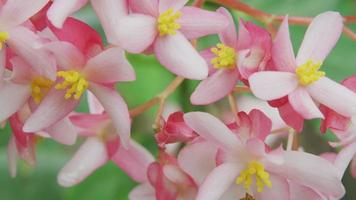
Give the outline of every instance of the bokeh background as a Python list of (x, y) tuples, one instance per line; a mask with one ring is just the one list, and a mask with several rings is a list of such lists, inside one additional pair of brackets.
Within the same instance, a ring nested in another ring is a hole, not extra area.
[[(126, 200), (129, 192), (136, 184), (115, 165), (110, 162), (95, 172), (88, 178), (80, 184), (71, 188), (61, 188), (57, 183), (56, 177), (58, 172), (83, 141), (79, 140), (75, 146), (63, 146), (49, 140), (39, 140), (37, 148), (37, 168), (32, 168), (22, 162), (19, 163), (18, 176), (13, 179), (9, 176), (7, 165), (6, 150), (9, 137), (11, 133), (7, 125), (5, 129), (0, 130), (0, 200), (67, 200), (72, 199), (99, 200)], [(123, 95), (131, 108), (143, 103), (153, 97), (165, 88), (174, 77), (160, 65), (153, 56), (133, 55), (127, 55), (137, 73), (137, 81), (119, 85), (118, 89)], [(356, 0), (250, 0), (245, 2), (263, 11), (281, 15), (315, 16), (322, 12), (330, 10), (338, 11), (343, 15), (356, 15)], [(356, 42), (343, 35), (337, 45), (323, 65), (323, 69), (331, 79), (339, 81), (352, 74), (356, 74)], [(152, 124), (157, 106), (134, 119), (132, 137), (149, 149), (154, 155), (157, 151), (153, 138)], [(185, 81), (169, 99), (169, 105), (179, 106), (183, 111), (203, 110), (215, 113), (226, 106), (226, 102), (223, 101), (208, 107), (198, 107), (190, 105), (188, 98), (198, 82), (192, 81)], [(327, 151), (333, 151), (326, 144), (327, 140), (333, 140), (333, 134), (321, 135), (319, 131), (319, 120), (307, 122), (302, 138), (302, 143), (307, 151), (317, 154)], [(91, 25), (103, 35), (99, 22), (89, 5), (74, 16)], [(356, 181), (352, 179), (347, 171), (343, 180), (348, 192), (344, 199), (351, 200), (356, 200)], [(296, 53), (307, 26), (290, 26), (292, 40)], [(198, 48), (202, 49), (217, 43), (217, 36), (209, 36), (199, 40)], [(241, 17), (246, 20), (251, 20), (250, 17), (238, 12), (232, 11), (235, 18)], [(220, 6), (210, 2), (205, 4), (205, 8), (213, 10)], [(83, 101), (77, 111), (83, 112), (87, 111), (87, 104)], [(356, 26), (351, 27), (356, 31)]]

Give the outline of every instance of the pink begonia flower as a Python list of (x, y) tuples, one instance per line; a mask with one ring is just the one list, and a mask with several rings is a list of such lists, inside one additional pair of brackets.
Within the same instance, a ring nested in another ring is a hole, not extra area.
[(81, 135), (87, 138), (77, 151), (70, 161), (60, 170), (58, 177), (58, 181), (61, 186), (68, 187), (78, 184), (97, 169), (111, 160), (123, 170), (133, 179), (138, 182), (148, 182), (146, 171), (142, 170), (147, 168), (154, 160), (153, 156), (143, 147), (134, 141), (132, 139), (127, 149), (122, 146), (114, 128), (112, 126), (111, 120), (107, 113), (103, 113), (103, 108), (95, 97), (90, 92), (88, 100), (91, 114), (75, 114), (70, 116), (71, 121), (76, 125), (79, 130)]
[(264, 70), (268, 61), (271, 59), (271, 53), (272, 41), (269, 33), (265, 30), (250, 22), (239, 21), (239, 32), (237, 37), (235, 24), (231, 15), (225, 8), (219, 8), (217, 12), (218, 12), (225, 16), (229, 19), (229, 26), (220, 33), (219, 35), (221, 43), (220, 43), (215, 47), (207, 49), (201, 52), (201, 54), (210, 65), (211, 71), (208, 78), (202, 81), (195, 90), (190, 99), (193, 104), (203, 105), (212, 103), (226, 96), (233, 90), (239, 79), (247, 79), (252, 73)]
[(189, 79), (203, 79), (207, 77), (208, 73), (208, 68), (207, 64), (189, 41), (189, 39), (195, 39), (206, 35), (218, 33), (224, 29), (227, 25), (227, 19), (221, 14), (193, 7), (184, 6), (188, 0), (178, 0), (174, 1), (160, 0), (154, 0), (150, 1), (144, 0), (130, 0), (129, 5), (132, 11), (129, 15), (118, 17), (112, 12), (107, 12), (108, 18), (117, 19), (119, 24), (115, 28), (116, 34), (113, 43), (122, 47), (132, 53), (140, 53), (145, 51), (154, 52), (157, 58), (163, 66), (173, 73)]
[(191, 128), (186, 125), (183, 119), (184, 112), (179, 112), (179, 111), (171, 114), (169, 116), (167, 120), (162, 119), (162, 127), (160, 131), (161, 132), (156, 133), (155, 137), (158, 144), (162, 149), (167, 144), (179, 142), (187, 142), (194, 139), (197, 136)]
[[(3, 110), (0, 114), (0, 121), (9, 118), (10, 116), (15, 117), (16, 113), (22, 109), (25, 105), (29, 107), (30, 111), (35, 110), (49, 90), (53, 83), (54, 82), (37, 73), (29, 64), (19, 57), (15, 55), (10, 61), (12, 65), (12, 71), (11, 75), (0, 90), (0, 94), (2, 97), (0, 100), (0, 104), (4, 106)], [(51, 126), (43, 130), (49, 134), (52, 138), (61, 143), (68, 145), (75, 144), (77, 134), (75, 129), (66, 117)]]
[(50, 79), (55, 79), (55, 72), (56, 68), (55, 63), (51, 59), (47, 59), (49, 56), (45, 51), (41, 50), (34, 50), (33, 46), (37, 39), (38, 39), (32, 31), (22, 26), (18, 26), (25, 22), (32, 16), (39, 11), (46, 5), (49, 0), (28, 0), (24, 1), (20, 0), (9, 0), (0, 6), (1, 11), (0, 16), (0, 76), (2, 76), (4, 72), (5, 68), (5, 62), (6, 57), (5, 53), (5, 44), (9, 46), (13, 52), (22, 57), (26, 59), (39, 73), (46, 77)]
[[(325, 73), (319, 70), (322, 63), (336, 43), (343, 29), (343, 20), (339, 13), (335, 12), (326, 12), (315, 17), (308, 28), (296, 58), (294, 56), (293, 50), (289, 36), (288, 23), (288, 17), (285, 18), (276, 36), (272, 50), (272, 56), (274, 64), (279, 71), (269, 71), (254, 73), (249, 79), (250, 86), (254, 95), (264, 100), (273, 100), (288, 96), (288, 101), (295, 111), (299, 113), (304, 119), (323, 118), (322, 114), (315, 103), (314, 100), (334, 110), (340, 114), (347, 116), (351, 116), (356, 114), (356, 95), (351, 91), (345, 87), (325, 77)], [(326, 38), (325, 32), (328, 33)]]
[(153, 163), (149, 166), (147, 170), (147, 175), (150, 182), (144, 182), (132, 190), (129, 195), (129, 200), (147, 200), (145, 199), (154, 200), (175, 200), (179, 199), (183, 200), (194, 200), (197, 192), (197, 186), (193, 179), (178, 166), (175, 158), (168, 154), (164, 152), (160, 152), (159, 161)]
[[(272, 151), (266, 151), (264, 142), (258, 138), (254, 137), (249, 139), (245, 142), (241, 140), (226, 126), (216, 118), (207, 113), (197, 112), (187, 113), (184, 118), (188, 125), (211, 144), (220, 149), (217, 155), (218, 166), (211, 171), (199, 188), (197, 200), (203, 199), (206, 200), (220, 199), (226, 191), (231, 191), (230, 195), (236, 199), (245, 197), (247, 193), (257, 199), (289, 199), (288, 181), (298, 183), (312, 188), (324, 194), (340, 198), (344, 195), (345, 190), (338, 176), (336, 168), (329, 162), (321, 158), (308, 153), (293, 151), (284, 151), (280, 148)], [(193, 155), (190, 160), (197, 159)]]

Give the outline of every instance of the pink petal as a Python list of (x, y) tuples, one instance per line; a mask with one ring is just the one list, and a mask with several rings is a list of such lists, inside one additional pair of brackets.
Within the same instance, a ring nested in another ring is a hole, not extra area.
[(242, 185), (232, 184), (230, 187), (223, 195), (220, 199), (221, 200), (238, 200), (243, 199), (246, 195), (246, 191)]
[(342, 179), (343, 176), (348, 166), (356, 154), (356, 143), (352, 143), (342, 149), (338, 154), (334, 162), (335, 167), (337, 168), (340, 179)]
[(271, 167), (267, 166), (266, 167), (269, 171), (277, 173), (280, 177), (284, 177), (289, 179), (290, 181), (302, 184), (308, 186), (328, 195), (333, 196), (340, 198), (345, 194), (345, 189), (342, 184), (339, 178), (337, 170), (330, 162), (324, 159), (314, 155), (302, 152), (292, 151), (286, 151), (284, 157), (284, 161), (283, 165)]
[(55, 124), (48, 128), (46, 130), (51, 137), (52, 138), (56, 141), (63, 144), (68, 145), (73, 145), (76, 141), (77, 136), (77, 132), (75, 128), (69, 120), (68, 118), (64, 118), (64, 119), (59, 121)]
[(172, 8), (175, 11), (177, 11), (181, 9), (188, 1), (189, 0), (159, 0), (159, 13), (161, 13), (167, 10), (168, 9)]
[(211, 115), (207, 113), (201, 112), (191, 112), (184, 115), (184, 119), (188, 126), (192, 128), (195, 131), (201, 136), (218, 147), (227, 150), (235, 149), (240, 146), (240, 142), (233, 132), (230, 131), (225, 124), (224, 124), (218, 119)]
[(129, 0), (129, 4), (132, 11), (132, 12), (137, 13), (139, 13), (152, 16), (157, 17), (159, 13), (158, 12), (158, 0)]
[(22, 107), (28, 100), (31, 95), (31, 89), (29, 85), (14, 84), (9, 82), (4, 82), (0, 87), (0, 109), (1, 107), (0, 116), (0, 121), (4, 121), (8, 118), (13, 114), (22, 108)]
[(177, 32), (177, 34), (163, 37), (158, 37), (155, 43), (154, 47), (157, 59), (159, 60), (162, 65), (175, 74), (182, 76), (189, 79), (196, 79), (200, 80), (206, 78), (208, 74), (208, 67), (206, 62), (199, 54), (196, 50), (191, 44), (181, 33)]
[(128, 13), (128, 8), (127, 1), (107, 0), (91, 0), (90, 2), (100, 21), (100, 23), (103, 27), (107, 40), (110, 44), (114, 44), (118, 42), (117, 40), (116, 31), (117, 27), (119, 27), (119, 20)]
[(221, 7), (216, 11), (221, 14), (226, 18), (228, 22), (228, 26), (222, 31), (219, 34), (220, 41), (225, 44), (229, 46), (234, 48), (237, 46), (237, 42), (238, 38), (237, 39), (237, 34), (235, 26), (235, 23), (232, 16), (226, 8), (222, 7)]
[(298, 65), (304, 64), (307, 60), (311, 59), (316, 62), (323, 62), (326, 57), (335, 45), (341, 34), (343, 29), (343, 19), (341, 15), (337, 12), (328, 11), (321, 14), (315, 17), (312, 22), (309, 26), (306, 32), (302, 43), (297, 56), (296, 60)]
[(4, 76), (6, 61), (6, 48), (4, 48), (0, 50), (0, 86), (2, 85)]
[(356, 178), (356, 155), (354, 155), (353, 159), (350, 166), (351, 174), (353, 178)]
[(238, 39), (236, 49), (240, 50), (247, 49), (251, 46), (252, 40), (252, 36), (251, 36), (249, 31), (246, 26), (244, 21), (240, 18), (239, 21), (238, 26), (239, 24), (238, 35)]
[(121, 144), (126, 148), (128, 147), (130, 138), (131, 124), (128, 108), (123, 98), (114, 90), (91, 82), (89, 88), (92, 93), (96, 96), (105, 109), (105, 110), (109, 115), (112, 120), (113, 125), (116, 129), (121, 141)]
[(52, 4), (50, 8), (48, 9), (47, 16), (49, 20), (52, 24), (58, 28), (62, 28), (62, 26), (64, 22), (69, 16), (82, 7), (89, 1), (87, 0), (74, 0), (70, 1), (64, 0), (55, 0)]
[(118, 45), (122, 47), (126, 50), (132, 53), (141, 53), (153, 43), (156, 37), (157, 33), (156, 23), (156, 19), (150, 16), (139, 14), (131, 14), (125, 17), (121, 17), (119, 25), (116, 28), (117, 37)]
[(10, 79), (11, 82), (18, 84), (30, 84), (32, 80), (36, 74), (29, 64), (22, 59), (21, 57), (17, 56), (12, 58), (11, 58), (10, 62), (12, 65), (12, 71)]
[(38, 42), (40, 39), (35, 33), (26, 28), (18, 26), (10, 31), (10, 37), (7, 43), (10, 47), (12, 51), (13, 51), (19, 56), (20, 56), (36, 70), (39, 74), (48, 78), (55, 81), (56, 73), (56, 63), (53, 57), (48, 54), (50, 53), (42, 49), (38, 49), (33, 46), (38, 45)]
[(310, 96), (307, 90), (303, 87), (298, 87), (298, 88), (288, 95), (288, 99), (290, 104), (291, 104), (295, 111), (297, 111), (303, 118), (307, 119), (320, 118), (324, 118), (323, 114), (321, 112), (318, 108), (313, 100)]
[(346, 79), (342, 81), (342, 85), (343, 85), (354, 92), (356, 92), (356, 75), (353, 75), (351, 76)]
[(102, 114), (104, 111), (104, 109), (99, 101), (95, 96), (94, 94), (89, 91), (88, 91), (87, 95), (87, 99), (89, 108), (89, 112), (92, 114)]
[(246, 143), (246, 149), (247, 149), (249, 153), (251, 153), (254, 157), (261, 158), (265, 156), (265, 145), (263, 141), (257, 138), (251, 138), (253, 139), (249, 139)]
[(154, 189), (151, 185), (147, 183), (143, 183), (135, 187), (129, 194), (129, 200), (156, 200), (155, 194), (155, 190)]
[(19, 0), (8, 0), (10, 1), (6, 1), (5, 5), (2, 6), (0, 16), (0, 26), (4, 29), (9, 29), (15, 26), (19, 25), (23, 23), (39, 11), (46, 5), (49, 0), (25, 0), (27, 1)]
[(61, 186), (66, 187), (70, 187), (79, 183), (92, 173), (94, 171), (106, 163), (108, 160), (105, 144), (98, 138), (88, 138), (81, 146), (69, 162), (63, 167), (59, 173), (58, 178), (58, 182)]
[(235, 164), (229, 163), (224, 163), (215, 168), (207, 177), (200, 187), (197, 195), (196, 200), (215, 200), (220, 199), (220, 198), (229, 188), (234, 182), (235, 181), (238, 174), (242, 168), (241, 166)]
[(217, 152), (217, 149), (213, 147), (209, 143), (205, 141), (197, 142), (186, 146), (179, 152), (178, 157), (178, 163), (181, 168), (192, 177), (197, 184), (200, 185), (208, 174), (213, 170), (216, 165), (215, 160)]
[(79, 69), (83, 67), (85, 63), (85, 57), (75, 46), (68, 42), (65, 42), (60, 41), (56, 42), (52, 42), (46, 44), (42, 47), (52, 52), (56, 59), (58, 65), (63, 69)]
[(226, 96), (232, 91), (235, 86), (237, 82), (238, 78), (237, 70), (236, 69), (232, 70), (228, 70), (222, 69), (223, 70), (219, 70), (206, 79), (201, 82), (195, 90), (190, 98), (192, 104), (197, 105), (206, 105), (214, 102), (219, 100)]
[(311, 188), (306, 186), (301, 185), (297, 183), (291, 182), (289, 182), (290, 198), (288, 199), (293, 200), (299, 200), (304, 199), (309, 200), (323, 200), (319, 194)]
[(257, 109), (253, 109), (253, 110), (249, 112), (249, 116), (252, 124), (252, 129), (254, 133), (253, 137), (257, 137), (261, 140), (264, 141), (266, 137), (270, 134), (272, 127), (272, 122), (270, 118), (261, 111)]
[(115, 83), (119, 81), (131, 81), (135, 79), (135, 73), (131, 65), (127, 60), (125, 56), (125, 52), (119, 48), (109, 48), (89, 60), (85, 67), (83, 72), (89, 80), (99, 83)]
[(338, 83), (328, 78), (324, 77), (317, 81), (307, 87), (307, 89), (313, 99), (330, 108), (342, 115), (347, 116), (351, 116), (356, 115), (356, 97), (355, 93)]
[(53, 87), (48, 93), (46, 97), (42, 101), (38, 107), (26, 121), (23, 130), (26, 132), (35, 132), (43, 130), (53, 125), (64, 118), (66, 116), (79, 104), (78, 100), (71, 99), (65, 100), (64, 96), (66, 92), (65, 90), (57, 90)]
[(216, 12), (209, 11), (194, 7), (187, 6), (180, 10), (182, 13), (182, 17), (177, 20), (177, 23), (181, 25), (181, 28), (178, 30), (182, 33), (189, 39), (193, 39), (208, 35), (219, 33), (223, 31), (228, 25), (228, 21), (226, 17), (220, 13)]
[(300, 132), (303, 130), (304, 122), (304, 118), (297, 112), (294, 109), (288, 101), (287, 103), (286, 103), (278, 108), (281, 117), (287, 125), (291, 126), (293, 128), (298, 132)]
[(275, 37), (272, 49), (272, 55), (273, 61), (277, 69), (281, 71), (285, 71), (294, 73), (296, 66), (296, 62), (292, 44), (290, 38), (288, 23), (288, 16), (286, 16), (283, 21), (276, 36)]
[(12, 136), (9, 141), (7, 151), (7, 153), (8, 167), (10, 175), (12, 178), (16, 177), (17, 171), (17, 151), (15, 138)]
[(125, 172), (134, 180), (141, 183), (147, 182), (147, 170), (149, 165), (154, 162), (154, 159), (152, 155), (149, 151), (139, 144), (132, 140), (131, 141), (129, 147), (126, 149), (120, 146), (118, 150), (114, 155), (112, 158), (113, 163), (114, 162)]
[(291, 73), (287, 72), (270, 72), (264, 71), (266, 72), (259, 72), (255, 73), (249, 77), (249, 81), (252, 92), (255, 96), (263, 100), (272, 100), (280, 98), (287, 95), (293, 91), (298, 85), (298, 81), (295, 75)]
[(271, 181), (273, 185), (271, 188), (265, 187), (264, 191), (261, 193), (257, 193), (259, 192), (254, 193), (254, 197), (259, 200), (264, 200), (281, 199), (285, 200), (289, 199), (289, 186), (287, 180), (282, 178), (277, 175), (279, 174), (270, 174), (270, 181)]

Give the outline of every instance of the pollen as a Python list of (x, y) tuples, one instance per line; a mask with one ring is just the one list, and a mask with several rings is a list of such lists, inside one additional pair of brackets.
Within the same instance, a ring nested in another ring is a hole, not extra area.
[(318, 80), (322, 77), (325, 76), (325, 72), (321, 71), (319, 71), (320, 68), (322, 63), (320, 62), (318, 62), (316, 63), (311, 60), (308, 60), (306, 63), (297, 67), (295, 71), (301, 85), (305, 86), (310, 84)]
[(10, 37), (8, 32), (0, 32), (0, 51), (3, 47), (3, 45), (9, 38)]
[(270, 177), (269, 173), (265, 171), (264, 166), (262, 163), (258, 162), (249, 162), (248, 165), (246, 169), (242, 170), (236, 180), (236, 184), (243, 184), (245, 189), (249, 192), (252, 184), (253, 178), (254, 177), (255, 177), (257, 192), (263, 192), (265, 186), (269, 187), (270, 189), (272, 186), (272, 182), (270, 181)]
[(55, 85), (56, 90), (62, 90), (66, 89), (66, 92), (64, 98), (67, 99), (74, 98), (75, 100), (79, 100), (83, 93), (85, 92), (89, 85), (88, 81), (85, 78), (82, 74), (76, 71), (72, 70), (67, 70), (69, 71), (58, 71), (57, 73), (57, 77), (63, 78), (62, 82)]
[(160, 14), (160, 16), (158, 18), (158, 25), (157, 25), (160, 36), (171, 35), (175, 35), (177, 30), (181, 28), (180, 24), (179, 24), (175, 21), (180, 18), (182, 14), (182, 13), (178, 11), (176, 12), (171, 8)]
[(31, 89), (32, 93), (31, 95), (33, 99), (36, 104), (39, 104), (50, 89), (54, 82), (41, 76), (38, 77), (34, 78), (31, 83)]
[(221, 43), (220, 43), (216, 45), (216, 47), (211, 48), (211, 52), (215, 54), (217, 56), (211, 60), (211, 64), (213, 64), (214, 68), (220, 69), (223, 68), (232, 68), (235, 66), (236, 60), (236, 53), (234, 48), (227, 46)]

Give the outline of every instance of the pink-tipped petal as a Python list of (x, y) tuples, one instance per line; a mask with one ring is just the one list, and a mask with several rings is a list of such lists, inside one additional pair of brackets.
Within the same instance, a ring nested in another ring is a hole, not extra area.
[(237, 39), (237, 34), (235, 26), (235, 23), (232, 16), (226, 8), (222, 7), (221, 7), (216, 11), (226, 17), (227, 21), (228, 21), (228, 25), (224, 30), (219, 33), (219, 37), (221, 42), (229, 46), (234, 48), (237, 46), (237, 42), (238, 38)]
[(156, 16), (154, 17), (158, 16), (158, 0), (128, 0), (129, 2), (130, 7), (132, 11), (132, 12), (137, 13), (141, 13), (147, 15)]
[(37, 43), (41, 40), (35, 33), (24, 27), (18, 26), (10, 31), (10, 37), (7, 43), (10, 47), (12, 51), (13, 51), (19, 56), (20, 56), (36, 70), (39, 74), (48, 78), (55, 81), (56, 73), (56, 63), (53, 57), (46, 50), (42, 49), (35, 48), (35, 45), (40, 45)]
[(64, 118), (64, 119), (57, 122), (57, 123), (50, 127), (46, 129), (46, 132), (56, 141), (63, 144), (68, 145), (72, 145), (76, 142), (77, 134), (75, 127), (72, 124), (68, 118)]
[(303, 199), (308, 200), (325, 200), (315, 191), (312, 188), (292, 182), (289, 182), (289, 187), (290, 195), (289, 199), (292, 200), (299, 200)]
[(224, 163), (215, 168), (207, 177), (200, 187), (197, 195), (196, 200), (218, 200), (230, 187), (234, 182), (235, 181), (238, 174), (242, 168), (241, 166), (235, 164), (229, 163)]
[(88, 103), (89, 111), (91, 114), (102, 114), (104, 111), (104, 109), (100, 102), (95, 96), (94, 94), (89, 91), (88, 91), (87, 95), (87, 99)]
[(254, 197), (259, 200), (267, 200), (278, 199), (289, 200), (289, 186), (287, 180), (278, 176), (278, 174), (271, 174), (270, 177), (270, 181), (271, 181), (273, 185), (271, 188), (265, 187), (264, 191), (260, 193), (258, 192), (254, 193)]
[(79, 69), (83, 67), (85, 63), (85, 57), (75, 46), (68, 42), (65, 42), (60, 41), (56, 42), (52, 42), (46, 44), (42, 47), (52, 52), (60, 68), (65, 69)]
[(89, 0), (73, 0), (69, 1), (65, 0), (55, 0), (47, 12), (47, 16), (49, 20), (52, 24), (58, 28), (62, 28), (64, 21), (73, 13), (78, 10), (85, 5), (88, 1)]
[(241, 143), (240, 142), (233, 132), (228, 129), (228, 127), (215, 117), (207, 113), (201, 112), (191, 112), (184, 115), (184, 120), (187, 124), (190, 127), (199, 134), (199, 135), (215, 145), (220, 148), (227, 150), (235, 149), (239, 147)]
[(9, 170), (10, 176), (14, 178), (15, 176), (16, 178), (17, 170), (17, 150), (15, 138), (12, 136), (9, 141), (7, 151), (8, 168)]
[(81, 146), (69, 162), (63, 167), (59, 173), (58, 178), (58, 182), (61, 186), (65, 187), (69, 187), (78, 184), (88, 176), (94, 171), (103, 165), (108, 161), (108, 158), (105, 145), (99, 138), (88, 138)]
[(177, 34), (163, 37), (158, 37), (156, 41), (154, 47), (157, 58), (163, 66), (175, 74), (182, 76), (189, 79), (195, 79), (200, 80), (206, 78), (208, 74), (208, 67), (206, 62), (200, 55), (192, 45), (181, 33), (177, 32)]
[(217, 149), (211, 146), (209, 142), (201, 141), (202, 142), (197, 142), (186, 146), (179, 152), (178, 157), (178, 163), (181, 168), (187, 173), (192, 176), (192, 177), (197, 184), (200, 185), (208, 174), (213, 170), (216, 165), (215, 160), (217, 152)]
[(259, 72), (255, 73), (249, 77), (250, 88), (251, 88), (253, 94), (257, 97), (264, 100), (272, 100), (280, 98), (287, 95), (297, 88), (298, 84), (298, 80), (294, 74), (287, 72), (269, 72)]
[(177, 20), (177, 23), (181, 25), (181, 28), (178, 30), (182, 33), (189, 39), (195, 39), (204, 36), (219, 33), (223, 31), (227, 27), (228, 23), (227, 18), (223, 15), (217, 12), (207, 11), (199, 8), (187, 6), (181, 9), (182, 17)]
[(177, 11), (184, 7), (184, 5), (189, 1), (187, 0), (159, 0), (159, 13), (161, 13), (167, 10), (168, 9), (172, 8), (175, 11)]
[(92, 3), (93, 8), (97, 15), (103, 28), (108, 41), (111, 44), (116, 44), (117, 42), (116, 29), (120, 26), (119, 23), (120, 19), (128, 13), (128, 8), (127, 1), (119, 0), (121, 1), (113, 0), (91, 0), (91, 5)]
[(352, 116), (356, 115), (356, 94), (342, 85), (328, 78), (324, 77), (317, 81), (307, 87), (307, 89), (310, 94), (312, 98), (324, 105), (332, 109), (338, 113), (345, 116)]
[(239, 17), (238, 30), (238, 40), (236, 45), (236, 49), (239, 50), (248, 49), (251, 45), (252, 41), (252, 37), (249, 31), (246, 26), (244, 21), (240, 18)]
[(276, 68), (280, 71), (285, 71), (294, 73), (296, 65), (295, 54), (294, 56), (293, 47), (290, 38), (288, 23), (288, 16), (286, 16), (281, 24), (277, 34), (276, 35), (273, 45), (272, 50), (272, 58)]
[(13, 84), (14, 83), (4, 82), (0, 87), (0, 109), (1, 107), (0, 116), (0, 121), (4, 121), (9, 117), (16, 112), (21, 109), (21, 108), (28, 100), (31, 95), (31, 89), (29, 85)]
[(114, 83), (120, 81), (131, 81), (135, 79), (135, 73), (131, 65), (127, 60), (125, 56), (125, 52), (119, 48), (109, 48), (89, 60), (85, 67), (84, 72), (89, 80), (99, 83)]
[(105, 109), (105, 110), (109, 115), (116, 130), (120, 138), (122, 145), (127, 149), (130, 141), (131, 124), (131, 120), (129, 114), (128, 108), (123, 98), (119, 94), (118, 92), (114, 90), (94, 83), (90, 83), (89, 89), (98, 99)]
[(144, 183), (135, 187), (129, 194), (129, 200), (156, 200), (155, 191), (155, 189), (148, 183)]
[(128, 149), (126, 149), (120, 146), (118, 150), (111, 159), (114, 162), (134, 180), (143, 183), (148, 181), (147, 178), (147, 170), (149, 165), (154, 162), (154, 159), (151, 153), (142, 146), (134, 141), (132, 139), (129, 146)]
[(330, 162), (324, 159), (314, 155), (302, 152), (292, 151), (285, 151), (284, 154), (284, 161), (283, 165), (279, 165), (271, 167), (267, 165), (268, 170), (288, 179), (293, 182), (297, 182), (315, 189), (327, 195), (334, 196), (337, 198), (341, 198), (345, 193), (345, 189), (342, 184), (340, 180), (338, 175), (337, 170)]
[(306, 32), (302, 43), (297, 56), (296, 60), (298, 65), (302, 65), (310, 59), (316, 62), (323, 62), (326, 57), (335, 45), (341, 34), (343, 29), (343, 19), (341, 15), (337, 12), (328, 11), (321, 14), (315, 17), (312, 22), (309, 26)]
[(335, 159), (334, 164), (338, 171), (338, 174), (339, 176), (341, 180), (348, 166), (356, 154), (356, 143), (352, 143), (342, 149), (338, 154)]
[(19, 25), (23, 23), (38, 12), (39, 11), (46, 5), (49, 0), (25, 0), (27, 1), (19, 0), (8, 0), (5, 4), (1, 9), (0, 16), (0, 26), (4, 29), (9, 29), (15, 26)]
[(26, 132), (35, 132), (43, 130), (53, 125), (68, 115), (79, 103), (79, 101), (74, 99), (66, 99), (64, 98), (66, 91), (64, 90), (58, 90), (53, 87), (48, 93), (46, 97), (42, 101), (38, 107), (26, 121), (23, 130)]
[(308, 119), (320, 118), (324, 118), (323, 114), (321, 112), (309, 94), (307, 90), (303, 87), (298, 87), (298, 88), (288, 95), (288, 99), (290, 104), (291, 104), (295, 111), (297, 111), (303, 118)]
[(297, 112), (294, 109), (288, 101), (287, 103), (286, 103), (278, 108), (280, 116), (284, 121), (286, 124), (293, 128), (298, 132), (300, 132), (303, 130), (304, 122), (304, 118)]
[(117, 37), (118, 45), (122, 47), (126, 50), (132, 53), (141, 53), (153, 43), (155, 39), (157, 34), (156, 19), (150, 16), (139, 14), (131, 14), (120, 18), (119, 24), (116, 28)]
[(206, 79), (201, 82), (195, 90), (190, 98), (192, 104), (197, 105), (204, 105), (212, 103), (228, 95), (236, 85), (238, 78), (238, 73), (236, 69), (232, 70), (227, 70), (223, 69), (216, 72), (212, 75)]

